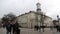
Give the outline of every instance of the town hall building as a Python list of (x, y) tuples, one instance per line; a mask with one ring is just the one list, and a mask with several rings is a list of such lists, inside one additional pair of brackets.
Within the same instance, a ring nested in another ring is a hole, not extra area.
[(27, 13), (19, 15), (17, 18), (18, 23), (23, 27), (28, 28), (35, 28), (33, 27), (37, 25), (38, 26), (43, 26), (41, 25), (47, 26), (51, 26), (52, 23), (53, 25), (52, 20), (53, 22), (52, 18), (46, 15), (42, 12), (41, 11), (41, 4), (39, 3), (35, 4), (37, 5), (37, 7), (36, 11), (30, 11)]

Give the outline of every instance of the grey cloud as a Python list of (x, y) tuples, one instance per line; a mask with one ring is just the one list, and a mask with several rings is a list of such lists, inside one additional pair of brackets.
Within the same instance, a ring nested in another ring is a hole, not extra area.
[[(0, 0), (0, 17), (1, 17), (5, 14), (10, 13), (8, 12), (13, 12), (14, 14), (19, 15), (23, 13), (28, 12), (31, 10), (36, 11), (36, 2), (37, 4), (38, 0)], [(39, 3), (41, 3), (41, 7), (42, 11), (46, 13), (46, 15), (50, 16), (51, 17), (54, 19), (55, 19), (57, 14), (59, 15), (60, 14), (59, 10), (60, 12), (60, 7), (59, 9), (60, 5), (60, 3), (59, 5), (60, 1), (58, 0), (39, 0)], [(53, 18), (53, 17), (54, 17), (55, 18)]]

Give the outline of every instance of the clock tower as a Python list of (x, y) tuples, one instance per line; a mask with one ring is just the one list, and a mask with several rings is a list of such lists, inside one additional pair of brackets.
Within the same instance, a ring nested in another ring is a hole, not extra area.
[(37, 13), (39, 13), (40, 15), (41, 11), (41, 4), (39, 3), (35, 4), (37, 5), (37, 10), (36, 8)]

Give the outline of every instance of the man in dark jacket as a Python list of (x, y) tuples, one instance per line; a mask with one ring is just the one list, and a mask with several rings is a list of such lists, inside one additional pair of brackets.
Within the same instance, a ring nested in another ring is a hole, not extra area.
[(19, 34), (20, 34), (19, 24), (16, 22), (17, 23), (13, 24), (13, 34), (16, 34), (14, 33)]
[(10, 33), (11, 34), (11, 25), (9, 21), (6, 23), (6, 27), (7, 33), (5, 34), (9, 34)]
[(56, 25), (57, 32), (59, 32), (59, 25)]

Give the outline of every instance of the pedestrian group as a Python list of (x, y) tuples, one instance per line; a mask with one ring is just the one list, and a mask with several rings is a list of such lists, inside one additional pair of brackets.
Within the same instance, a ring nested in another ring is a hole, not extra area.
[(14, 20), (15, 21), (10, 21), (9, 19), (6, 23), (6, 34), (12, 34), (10, 33), (16, 34), (20, 34), (20, 31), (18, 22)]

